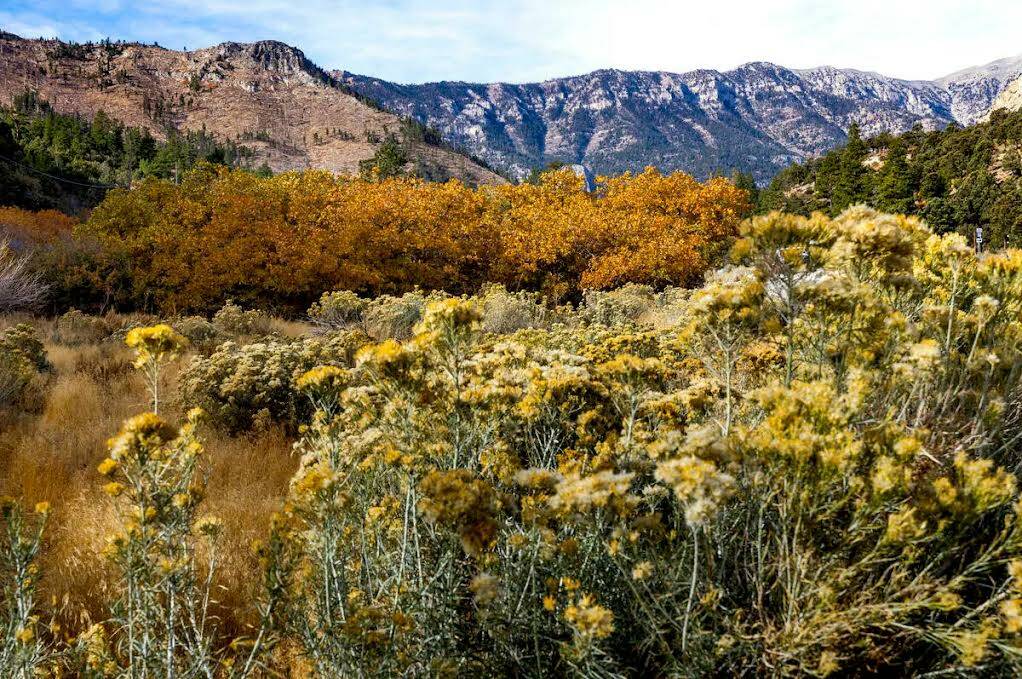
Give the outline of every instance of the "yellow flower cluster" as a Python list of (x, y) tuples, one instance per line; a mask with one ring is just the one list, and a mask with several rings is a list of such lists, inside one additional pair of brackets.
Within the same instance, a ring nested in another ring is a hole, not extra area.
[(614, 632), (614, 616), (610, 610), (598, 604), (593, 596), (588, 594), (584, 594), (579, 597), (577, 602), (565, 607), (564, 617), (580, 637), (587, 641), (594, 639), (604, 639)]
[(635, 474), (604, 470), (599, 472), (582, 476), (568, 477), (557, 483), (556, 492), (549, 498), (549, 504), (554, 511), (568, 516), (587, 513), (597, 510), (606, 509), (622, 516), (629, 514), (638, 503), (638, 497), (630, 493)]
[(721, 505), (733, 492), (734, 479), (729, 475), (718, 470), (714, 463), (691, 456), (662, 461), (657, 466), (655, 474), (656, 478), (672, 489), (678, 500), (684, 507), (686, 520), (691, 527), (702, 525), (714, 516)]
[(134, 328), (127, 333), (125, 340), (126, 345), (136, 351), (136, 367), (140, 368), (145, 365), (173, 359), (181, 353), (187, 345), (187, 340), (169, 325), (164, 323), (149, 327)]
[(497, 498), (491, 486), (482, 479), (474, 478), (471, 472), (465, 469), (446, 471), (432, 471), (420, 482), (419, 487), (422, 497), (419, 503), (419, 509), (427, 519), (435, 523), (451, 525), (457, 529), (467, 553), (479, 556), (490, 544), (497, 530), (495, 518), (497, 507)]

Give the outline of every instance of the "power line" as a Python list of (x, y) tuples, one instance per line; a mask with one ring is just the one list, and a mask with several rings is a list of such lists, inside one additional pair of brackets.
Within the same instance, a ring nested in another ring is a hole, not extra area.
[(91, 184), (79, 182), (56, 176), (42, 171), (11, 158), (0, 154), (0, 160), (5, 160), (13, 164), (21, 167), (25, 169), (56, 181), (88, 188), (109, 189), (120, 188), (120, 186), (115, 184)]

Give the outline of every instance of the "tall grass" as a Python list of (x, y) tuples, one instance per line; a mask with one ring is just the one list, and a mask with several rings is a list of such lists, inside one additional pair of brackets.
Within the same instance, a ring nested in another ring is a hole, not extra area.
[[(11, 408), (0, 411), (0, 494), (17, 498), (20, 506), (32, 508), (38, 502), (50, 503), (46, 531), (35, 559), (40, 576), (36, 601), (47, 602), (57, 633), (41, 632), (41, 637), (59, 640), (87, 632), (94, 624), (107, 619), (116, 597), (116, 573), (104, 554), (109, 536), (117, 531), (120, 518), (109, 497), (102, 490), (103, 480), (96, 468), (107, 455), (108, 441), (130, 417), (151, 408), (144, 376), (133, 368), (134, 354), (117, 336), (117, 329), (135, 323), (131, 317), (107, 316), (103, 321), (104, 332), (69, 334), (70, 323), (32, 321), (42, 335), (54, 339), (45, 343), (45, 352), (54, 370), (40, 393), (41, 406), (35, 413)], [(222, 635), (228, 639), (245, 635), (260, 621), (252, 604), (261, 589), (262, 567), (250, 547), (252, 541), (265, 535), (270, 515), (279, 506), (297, 461), (291, 454), (292, 441), (277, 428), (235, 437), (206, 426), (202, 431), (207, 459), (200, 473), (208, 482), (206, 510), (222, 518), (224, 529), (219, 549), (223, 557), (213, 583), (209, 614), (219, 620)], [(161, 412), (170, 421), (182, 421), (185, 408), (178, 398), (177, 379), (187, 355), (163, 366)], [(24, 316), (8, 318), (9, 326), (27, 320)]]

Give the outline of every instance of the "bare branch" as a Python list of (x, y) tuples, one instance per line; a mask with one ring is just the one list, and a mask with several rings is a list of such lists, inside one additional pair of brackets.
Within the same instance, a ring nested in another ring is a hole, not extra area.
[(28, 310), (38, 307), (44, 300), (48, 292), (48, 287), (39, 274), (31, 270), (28, 256), (18, 254), (6, 238), (0, 241), (0, 314), (20, 310)]

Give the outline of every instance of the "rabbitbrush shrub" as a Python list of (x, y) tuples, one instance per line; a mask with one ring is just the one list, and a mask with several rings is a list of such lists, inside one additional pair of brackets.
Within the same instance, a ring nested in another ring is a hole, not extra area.
[(106, 318), (88, 315), (74, 308), (57, 318), (56, 325), (53, 335), (53, 341), (59, 344), (71, 346), (97, 343), (109, 337), (115, 329)]
[(1017, 484), (1022, 326), (1022, 252), (1010, 251), (977, 257), (958, 236), (934, 236), (917, 221), (856, 208), (834, 220), (770, 215), (748, 223), (733, 256), (748, 267), (727, 285), (720, 278), (683, 300), (685, 324), (661, 330), (627, 326), (522, 332), (495, 338), (481, 334), (478, 302), (454, 299), (430, 303), (412, 338), (363, 348), (353, 369), (317, 368), (298, 381), (318, 410), (300, 446), (304, 457), (276, 531), (296, 566), (287, 629), (320, 676), (468, 674), (551, 676), (920, 674), (930, 672), (1008, 676), (1022, 670), (1022, 531)]
[[(117, 618), (74, 640), (72, 656), (114, 673), (169, 675), (249, 673), (268, 660), (257, 650), (280, 641), (282, 671), (312, 676), (1017, 676), (1022, 670), (1022, 525), (1018, 480), (1022, 431), (1022, 250), (977, 255), (958, 235), (936, 236), (917, 220), (854, 207), (835, 219), (773, 214), (747, 222), (731, 254), (736, 265), (689, 294), (651, 295), (634, 288), (620, 294), (629, 304), (590, 322), (524, 328), (505, 334), (484, 331), (485, 302), (474, 298), (382, 299), (378, 308), (420, 307), (407, 339), (339, 335), (343, 349), (328, 350), (321, 339), (224, 346), (186, 371), (186, 398), (205, 403), (214, 416), (243, 427), (263, 407), (300, 420), (300, 465), (257, 555), (266, 567), (265, 598), (250, 642), (218, 643), (215, 620), (184, 630), (176, 624), (201, 616), (205, 572), (198, 545), (219, 533), (217, 521), (199, 521), (201, 447), (193, 420), (178, 429), (153, 414), (126, 423), (103, 467), (124, 514), (124, 535), (111, 546), (121, 583)], [(155, 329), (137, 336), (143, 370), (175, 353), (167, 331)], [(24, 652), (22, 665), (45, 665), (50, 647)], [(7, 648), (19, 642), (16, 625), (7, 627)], [(46, 620), (35, 602), (27, 619)]]
[(46, 381), (45, 374), (53, 370), (48, 360), (44, 347), (33, 328), (26, 324), (20, 324), (0, 332), (0, 409), (19, 406), (32, 411), (43, 400)]
[(321, 296), (320, 300), (309, 308), (307, 315), (310, 320), (317, 325), (326, 329), (343, 329), (360, 322), (363, 312), (369, 303), (351, 291), (335, 291), (325, 293)]
[(310, 403), (295, 388), (294, 380), (310, 368), (322, 364), (349, 366), (356, 351), (370, 339), (359, 330), (347, 330), (311, 339), (288, 340), (270, 337), (260, 342), (244, 345), (228, 342), (221, 344), (207, 357), (195, 356), (181, 377), (180, 386), (183, 401), (204, 409), (213, 422), (230, 431), (243, 431), (251, 428), (256, 420), (271, 420), (296, 427), (311, 415)]
[(102, 490), (113, 499), (121, 525), (103, 550), (116, 575), (112, 587), (113, 599), (109, 618), (93, 624), (77, 636), (62, 638), (58, 624), (43, 625), (35, 591), (41, 576), (37, 562), (49, 504), (38, 504), (30, 516), (11, 498), (0, 498), (0, 675), (27, 679), (37, 676), (126, 677), (245, 677), (266, 669), (264, 655), (274, 644), (270, 626), (275, 607), (273, 594), (256, 607), (260, 622), (251, 639), (224, 639), (212, 610), (214, 576), (220, 560), (219, 543), (223, 523), (216, 517), (199, 515), (205, 486), (201, 465), (204, 450), (195, 430), (203, 413), (193, 408), (183, 426), (177, 428), (159, 416), (161, 370), (185, 347), (185, 339), (165, 324), (129, 331), (126, 342), (136, 353), (135, 367), (142, 372), (148, 387), (153, 411), (131, 417), (108, 443), (108, 455), (97, 470), (109, 479)]

